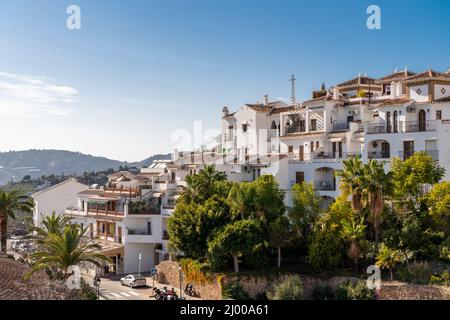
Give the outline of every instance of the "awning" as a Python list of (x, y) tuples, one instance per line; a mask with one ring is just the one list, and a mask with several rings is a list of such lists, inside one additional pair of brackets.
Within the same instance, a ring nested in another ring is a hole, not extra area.
[(120, 254), (120, 255), (124, 255), (124, 245), (120, 243), (117, 243), (104, 240), (97, 240), (101, 247), (100, 253), (110, 256), (114, 256)]

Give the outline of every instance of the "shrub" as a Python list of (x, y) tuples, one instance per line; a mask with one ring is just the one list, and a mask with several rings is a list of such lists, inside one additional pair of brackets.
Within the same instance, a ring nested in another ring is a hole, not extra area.
[(432, 269), (428, 262), (413, 262), (407, 267), (401, 268), (398, 273), (399, 279), (406, 282), (410, 282), (420, 284), (426, 284), (430, 283), (431, 278), (433, 274)]
[(352, 281), (345, 283), (339, 287), (336, 291), (336, 298), (339, 300), (375, 300), (375, 294), (374, 290), (367, 288), (366, 282), (361, 280), (355, 280), (357, 281)]
[(222, 289), (222, 295), (225, 299), (244, 300), (250, 300), (250, 296), (248, 294), (239, 284), (240, 283), (230, 283), (225, 285)]
[(337, 267), (342, 264), (344, 258), (343, 251), (344, 245), (341, 238), (336, 232), (332, 232), (328, 230), (318, 230), (313, 234), (313, 239), (309, 247), (309, 261), (312, 267), (316, 270), (331, 270)]
[(287, 276), (285, 280), (278, 284), (274, 286), (272, 290), (267, 293), (268, 300), (301, 300), (303, 297), (303, 286), (302, 281), (300, 276), (296, 275), (290, 275), (292, 276)]
[(331, 286), (327, 285), (319, 284), (314, 287), (312, 293), (312, 298), (315, 300), (333, 300), (335, 297), (335, 292), (333, 288)]
[(431, 276), (430, 284), (441, 285), (449, 286), (450, 284), (450, 273), (447, 271), (445, 271), (440, 274), (434, 275)]

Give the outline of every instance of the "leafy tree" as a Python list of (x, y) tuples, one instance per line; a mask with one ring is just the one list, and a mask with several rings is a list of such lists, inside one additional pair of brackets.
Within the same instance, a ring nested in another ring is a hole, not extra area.
[(275, 285), (273, 289), (267, 293), (268, 300), (299, 300), (303, 299), (303, 285), (301, 277), (297, 275), (290, 275), (285, 278), (281, 283)]
[(431, 215), (437, 223), (438, 226), (448, 234), (450, 233), (450, 181), (444, 181), (433, 186), (433, 187), (427, 196), (427, 202), (429, 207), (429, 211)]
[[(86, 235), (88, 228), (82, 228), (78, 225), (74, 224), (69, 224), (64, 227), (62, 234), (48, 233), (47, 239), (40, 239), (38, 242), (38, 251), (33, 253), (29, 257), (32, 262), (32, 269), (25, 275), (25, 279), (29, 279), (33, 273), (44, 269), (50, 272), (51, 276), (57, 279), (64, 279), (69, 276), (68, 267), (80, 264), (86, 262), (90, 262), (97, 266), (101, 266), (106, 261), (110, 260), (108, 257), (95, 251), (101, 249), (101, 246), (93, 240), (88, 238)], [(43, 230), (40, 234), (43, 234), (47, 231)]]
[(256, 197), (256, 189), (254, 183), (243, 182), (241, 183), (234, 183), (228, 195), (227, 199), (227, 203), (230, 208), (232, 213), (241, 217), (241, 219), (245, 219), (256, 211), (255, 205)]
[(392, 172), (385, 173), (383, 164), (378, 161), (371, 159), (368, 164), (364, 165), (363, 174), (364, 172), (363, 187), (363, 197), (365, 198), (369, 211), (369, 219), (374, 228), (375, 234), (375, 242), (378, 243), (382, 216), (384, 209), (384, 198), (391, 193), (393, 187), (392, 176)]
[(263, 242), (261, 224), (259, 221), (253, 220), (239, 220), (220, 229), (211, 239), (208, 243), (208, 250), (213, 266), (217, 268), (223, 264), (223, 257), (229, 256), (233, 258), (234, 270), (237, 274), (239, 271), (239, 257), (246, 255), (252, 254), (255, 248), (256, 247)]
[(199, 173), (191, 175), (186, 177), (187, 188), (185, 191), (185, 196), (189, 202), (203, 203), (217, 193), (217, 182), (226, 180), (226, 176), (225, 173), (215, 170), (214, 166), (206, 166), (204, 169), (199, 171)]
[(302, 184), (295, 184), (292, 189), (293, 206), (288, 210), (288, 216), (293, 226), (294, 232), (304, 240), (307, 242), (310, 234), (315, 223), (319, 219), (321, 201), (320, 197), (314, 189), (314, 187), (312, 183), (303, 182)]
[(354, 281), (350, 281), (340, 286), (336, 291), (336, 298), (339, 300), (375, 300), (375, 292), (367, 287), (366, 282), (361, 280), (356, 280)]
[(167, 228), (169, 235), (169, 243), (171, 248), (182, 252), (187, 257), (200, 260), (205, 260), (207, 256), (208, 248), (207, 240), (215, 231), (226, 225), (234, 220), (225, 202), (225, 198), (215, 197), (209, 199), (203, 204), (190, 203), (186, 201), (183, 194), (177, 202), (177, 206), (172, 216), (168, 219)]
[(279, 189), (279, 186), (274, 176), (270, 175), (261, 175), (254, 183), (256, 194), (255, 202), (256, 212), (256, 216), (267, 223), (269, 223), (285, 213), (284, 197), (284, 193)]
[(239, 284), (240, 283), (229, 283), (224, 286), (222, 290), (222, 295), (225, 299), (242, 300), (250, 300), (250, 296), (249, 295)]
[(9, 192), (5, 192), (0, 190), (0, 236), (1, 234), (0, 243), (0, 252), (6, 253), (7, 249), (7, 232), (8, 218), (15, 219), (15, 214), (19, 212), (32, 212), (33, 208), (33, 204), (30, 198), (24, 194), (19, 190), (14, 190)]
[(281, 248), (287, 246), (291, 237), (290, 236), (290, 226), (289, 219), (284, 216), (280, 216), (274, 221), (269, 225), (269, 243), (277, 249), (277, 265), (279, 269), (281, 266)]
[(336, 170), (335, 175), (336, 177), (340, 178), (339, 184), (339, 188), (342, 194), (346, 198), (351, 197), (351, 202), (353, 211), (358, 214), (361, 214), (363, 209), (362, 202), (363, 193), (364, 185), (364, 165), (359, 157), (353, 157), (343, 161), (343, 169), (339, 170)]
[(383, 269), (388, 269), (390, 273), (390, 277), (392, 281), (394, 279), (393, 274), (393, 270), (395, 266), (399, 263), (403, 262), (404, 260), (402, 253), (398, 250), (397, 250), (390, 248), (383, 243), (382, 244), (379, 249), (379, 253), (377, 257), (376, 265)]
[(438, 162), (434, 161), (431, 156), (424, 152), (419, 152), (404, 161), (397, 158), (393, 159), (391, 167), (394, 183), (394, 200), (396, 201), (398, 209), (402, 211), (416, 211), (420, 210), (423, 203), (425, 194), (429, 188), (429, 186), (437, 183), (444, 177), (445, 169), (439, 166)]

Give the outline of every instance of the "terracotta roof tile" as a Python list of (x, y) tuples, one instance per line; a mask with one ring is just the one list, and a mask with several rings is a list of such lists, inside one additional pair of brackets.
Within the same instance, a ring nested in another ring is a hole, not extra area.
[(390, 82), (396, 80), (400, 80), (416, 75), (416, 73), (415, 72), (407, 71), (401, 71), (399, 72), (395, 72), (389, 75), (383, 77), (376, 80), (376, 83), (381, 83)]
[(375, 84), (375, 79), (364, 76), (360, 76), (362, 77), (357, 77), (353, 79), (346, 81), (335, 86), (337, 87), (341, 87), (353, 85), (362, 85)]
[(405, 79), (406, 82), (411, 81), (419, 80), (423, 80), (437, 78), (445, 78), (450, 80), (450, 74), (443, 73), (437, 72), (433, 70), (430, 69), (430, 70), (423, 72), (419, 74), (416, 74), (412, 76)]

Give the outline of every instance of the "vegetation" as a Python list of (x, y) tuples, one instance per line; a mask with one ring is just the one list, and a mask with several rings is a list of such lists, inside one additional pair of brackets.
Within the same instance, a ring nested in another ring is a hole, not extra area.
[(357, 281), (352, 281), (345, 283), (339, 287), (336, 291), (336, 300), (375, 300), (375, 294), (374, 290), (368, 289), (367, 285), (366, 285), (365, 281), (359, 280), (355, 280)]
[(231, 284), (226, 284), (222, 289), (222, 295), (225, 299), (244, 300), (250, 300), (250, 296), (248, 294), (239, 284), (240, 283), (229, 283)]
[(303, 299), (303, 285), (300, 276), (296, 275), (291, 275), (286, 277), (286, 279), (279, 283), (275, 285), (273, 289), (267, 293), (268, 300), (299, 300)]
[(86, 236), (88, 228), (83, 228), (76, 224), (70, 224), (70, 218), (53, 215), (45, 218), (42, 228), (34, 228), (36, 234), (33, 238), (37, 247), (37, 251), (28, 256), (31, 261), (31, 270), (27, 273), (25, 278), (29, 279), (32, 274), (41, 270), (45, 270), (52, 279), (65, 279), (70, 275), (69, 270), (69, 266), (79, 265), (86, 262), (91, 263), (97, 266), (101, 266), (105, 261), (109, 261), (108, 257), (96, 251), (102, 248), (94, 241)]
[(7, 244), (7, 233), (8, 219), (10, 218), (15, 219), (15, 215), (19, 212), (32, 212), (33, 204), (29, 197), (28, 197), (20, 191), (16, 190), (8, 192), (2, 191), (0, 189), (0, 236), (1, 234), (0, 243), (0, 253), (2, 252), (6, 254)]

